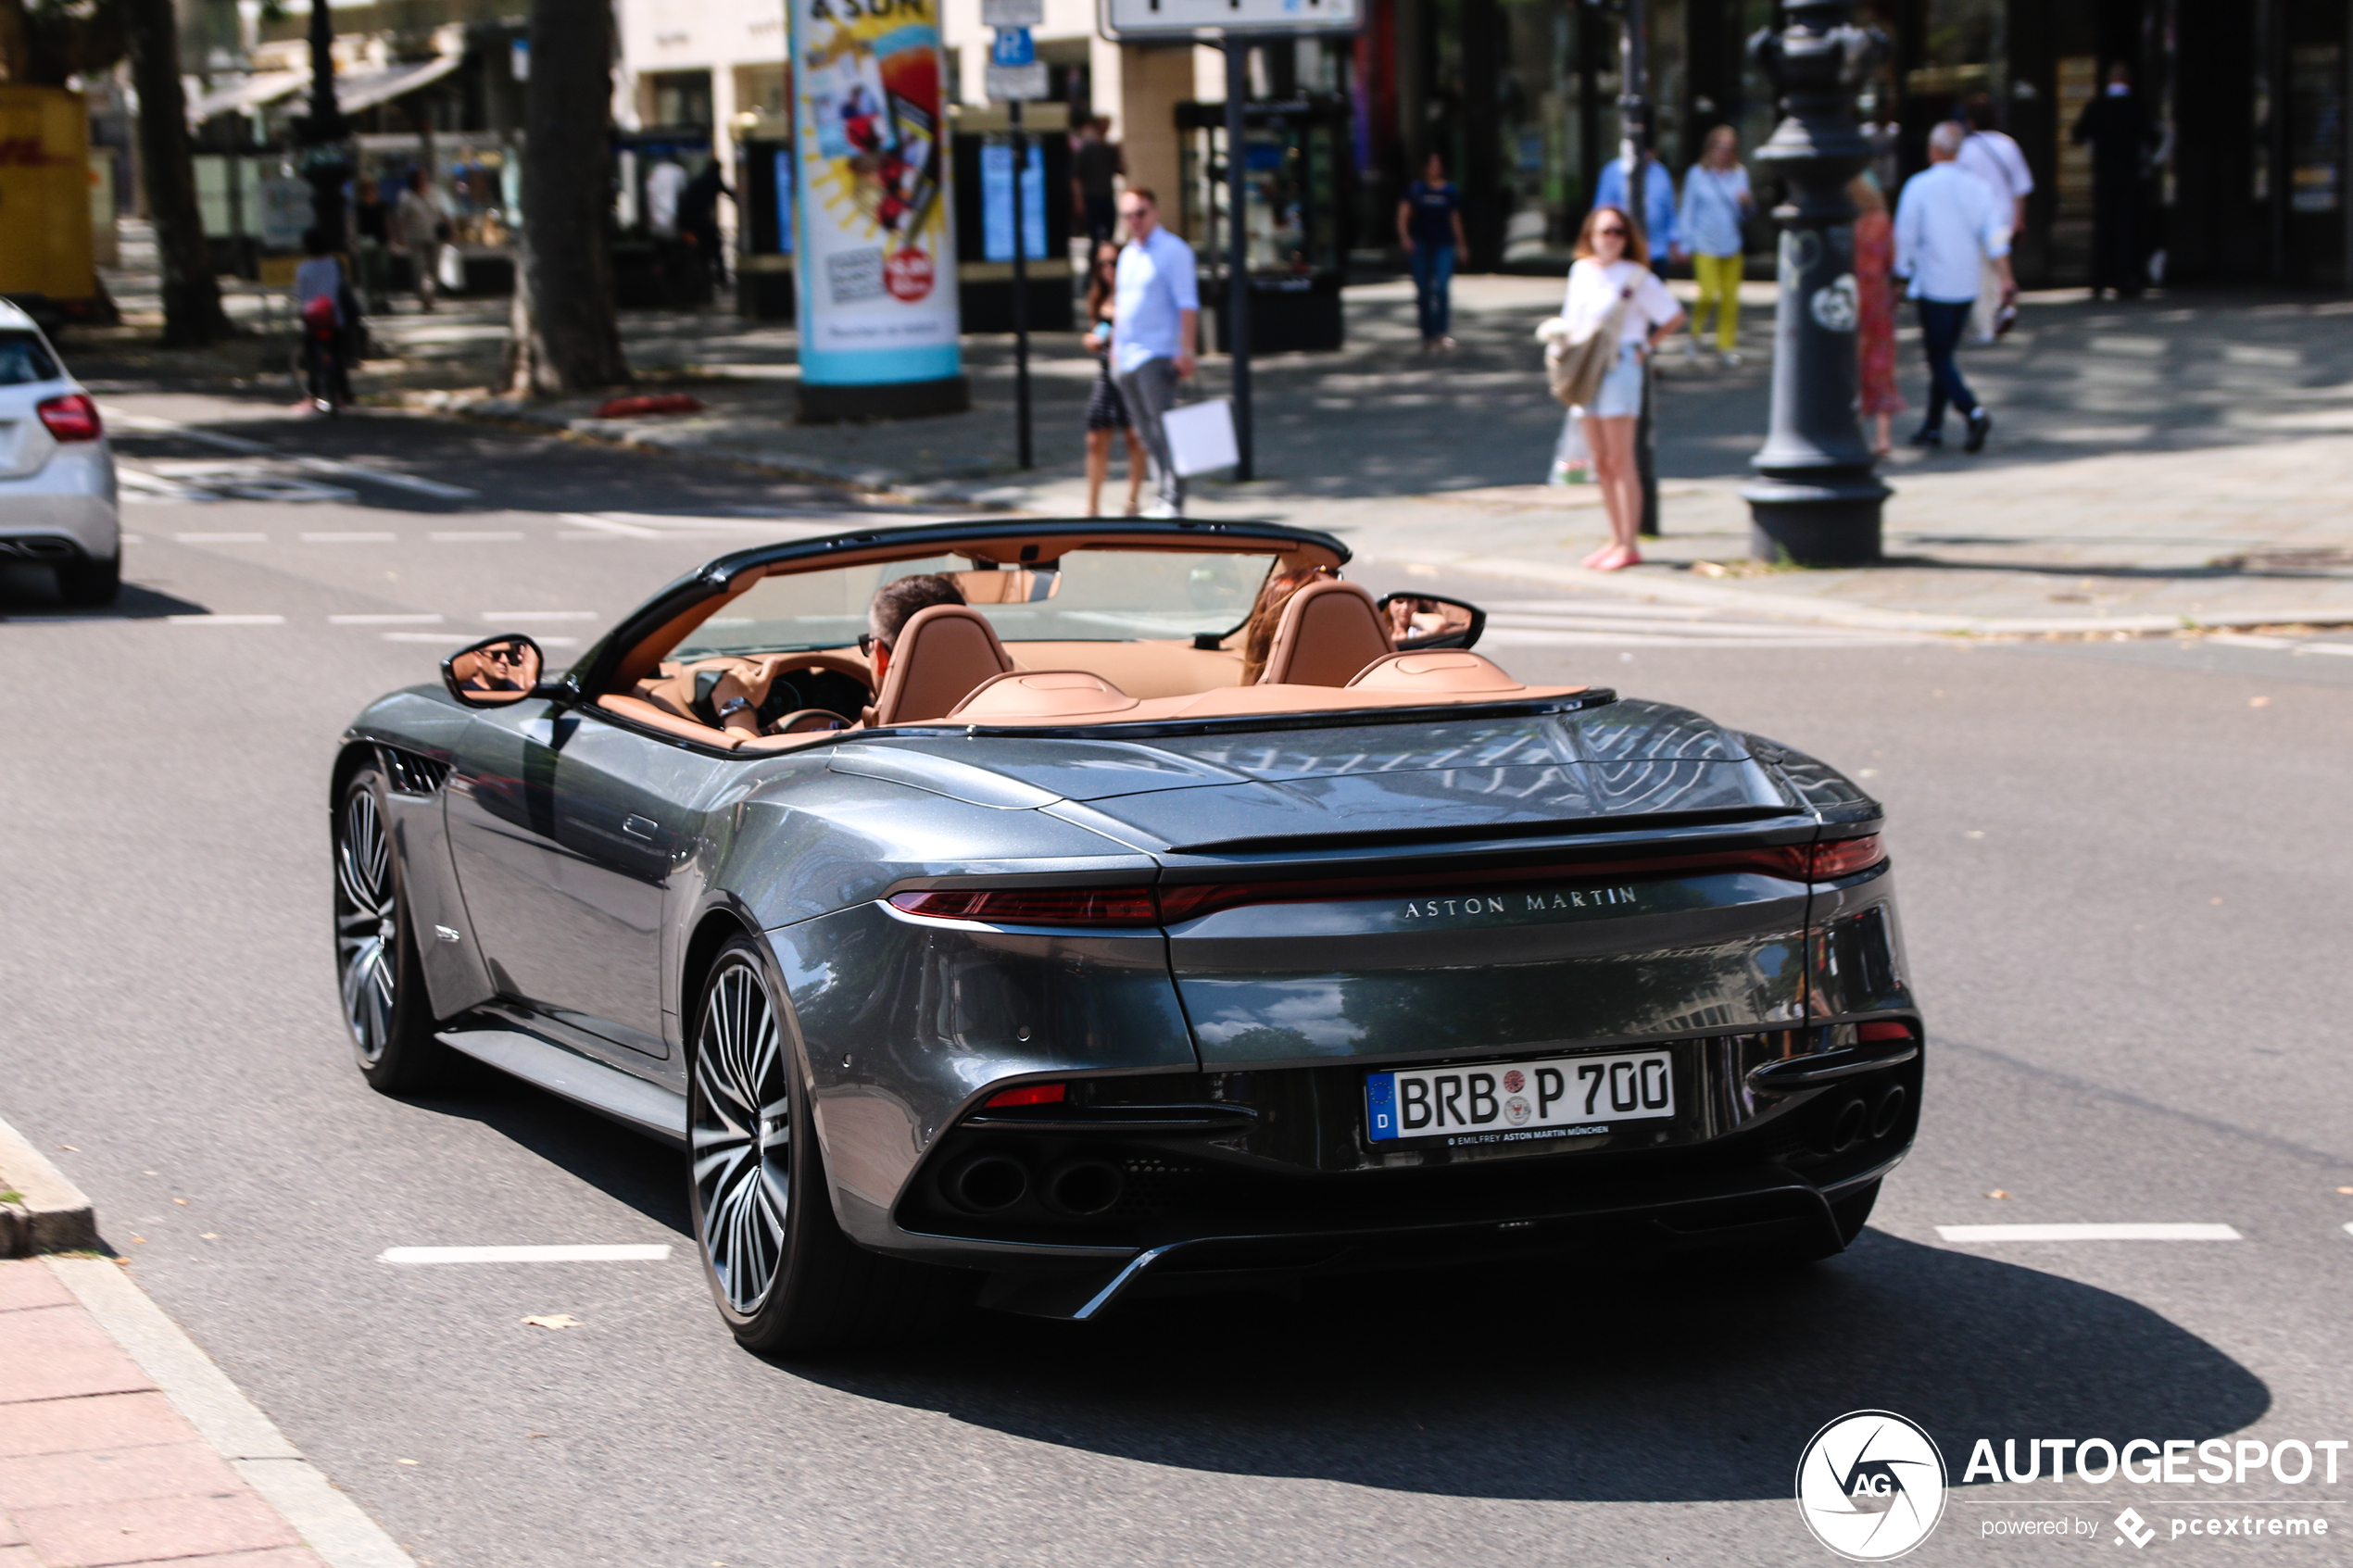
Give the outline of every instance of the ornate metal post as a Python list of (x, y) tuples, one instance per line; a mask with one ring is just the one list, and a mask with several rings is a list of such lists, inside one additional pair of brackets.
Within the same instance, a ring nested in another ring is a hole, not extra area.
[(1857, 417), (1857, 293), (1854, 275), (1853, 209), (1844, 187), (1869, 162), (1870, 149), (1852, 117), (1852, 94), (1887, 48), (1884, 34), (1851, 24), (1852, 0), (1785, 0), (1783, 29), (1760, 31), (1750, 42), (1751, 53), (1775, 88), (1785, 118), (1754, 157), (1786, 179), (1790, 199), (1773, 214), (1782, 226), (1779, 255), (1780, 295), (1769, 435), (1753, 463), (1760, 477), (1742, 490), (1752, 508), (1752, 553), (1759, 559), (1789, 559), (1806, 565), (1851, 565), (1881, 558), (1881, 505), (1892, 492), (1879, 478)]

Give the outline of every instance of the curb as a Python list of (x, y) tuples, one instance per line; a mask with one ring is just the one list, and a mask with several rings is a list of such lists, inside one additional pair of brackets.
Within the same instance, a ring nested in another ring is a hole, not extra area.
[(1471, 575), (1541, 583), (1640, 599), (1664, 600), (1786, 620), (1881, 631), (1969, 636), (2142, 634), (2287, 624), (2353, 625), (2353, 609), (2308, 608), (2215, 615), (2129, 615), (2107, 617), (1977, 617), (1889, 609), (1814, 600), (1713, 584), (1591, 571), (1574, 565), (1420, 549), (1409, 555), (1374, 544), (1354, 552), (1357, 559), (1392, 565), (1425, 564)]
[(91, 1250), (99, 1246), (92, 1201), (4, 1120), (0, 1122), (0, 1258), (27, 1258), (40, 1253)]
[(418, 1568), (414, 1559), (296, 1449), (277, 1427), (138, 1286), (123, 1267), (105, 1258), (57, 1257), (44, 1262), (105, 1331), (153, 1381), (198, 1434), (330, 1568)]

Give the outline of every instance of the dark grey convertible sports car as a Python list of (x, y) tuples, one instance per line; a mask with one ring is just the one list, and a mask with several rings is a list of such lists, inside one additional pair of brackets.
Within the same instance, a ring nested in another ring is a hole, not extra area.
[(1484, 616), (1443, 598), (1371, 596), (1338, 576), (1349, 552), (1331, 536), (1262, 524), (992, 521), (854, 533), (731, 553), (664, 589), (553, 680), (528, 637), (497, 636), (450, 657), (442, 682), (384, 697), (351, 725), (332, 778), (341, 993), (362, 1073), (387, 1092), (427, 1088), (464, 1053), (690, 1150), (692, 1214), (720, 1311), (748, 1347), (787, 1351), (903, 1332), (958, 1300), (1085, 1320), (1136, 1294), (1465, 1261), (1719, 1248), (1820, 1258), (1851, 1241), (1916, 1131), (1922, 1061), (1876, 804), (1824, 763), (1680, 709), (1594, 688), (1527, 686), (1471, 650)]

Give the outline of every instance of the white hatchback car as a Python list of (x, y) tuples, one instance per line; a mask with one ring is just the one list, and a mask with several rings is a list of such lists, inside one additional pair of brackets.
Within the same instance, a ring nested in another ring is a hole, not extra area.
[(97, 407), (69, 373), (33, 320), (12, 304), (0, 300), (0, 562), (25, 562), (51, 567), (64, 600), (82, 607), (112, 603), (120, 587), (120, 541), (116, 470)]

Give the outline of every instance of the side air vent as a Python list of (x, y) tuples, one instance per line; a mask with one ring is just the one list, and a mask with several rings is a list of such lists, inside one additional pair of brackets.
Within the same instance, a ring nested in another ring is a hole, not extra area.
[(450, 771), (449, 764), (397, 748), (386, 746), (380, 748), (393, 790), (398, 794), (419, 797), (431, 797), (442, 787)]

